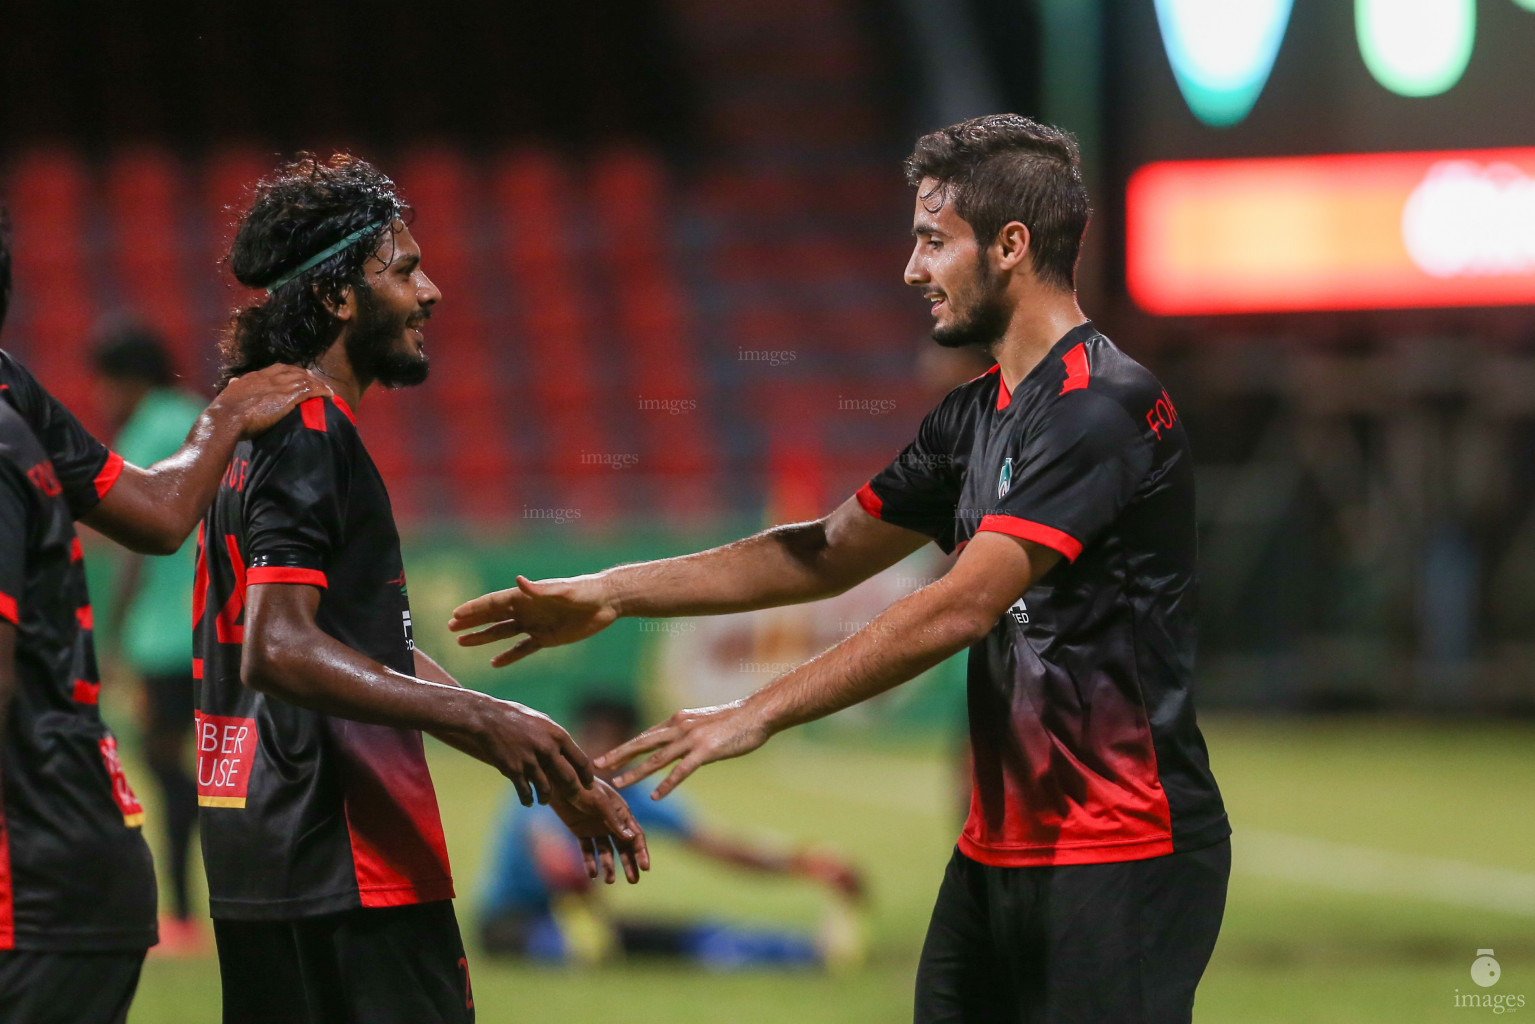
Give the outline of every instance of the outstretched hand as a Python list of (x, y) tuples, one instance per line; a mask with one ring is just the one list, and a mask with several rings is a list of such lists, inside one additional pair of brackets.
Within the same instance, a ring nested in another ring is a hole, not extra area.
[(621, 789), (650, 775), (673, 762), (678, 762), (669, 775), (653, 790), (652, 799), (661, 799), (702, 765), (747, 754), (763, 745), (772, 733), (743, 700), (724, 705), (678, 711), (669, 719), (597, 758), (594, 763), (599, 769), (609, 770), (646, 753), (651, 755), (616, 777), (612, 783)]
[(650, 870), (650, 860), (643, 831), (635, 821), (627, 804), (614, 788), (598, 779), (591, 790), (580, 790), (568, 797), (558, 797), (549, 804), (580, 842), (588, 876), (596, 880), (600, 875), (608, 885), (616, 881), (614, 854), (615, 848), (629, 884), (638, 883), (640, 872)]
[(517, 703), (478, 695), (482, 705), (473, 723), (461, 728), (440, 728), (431, 730), (440, 740), (494, 767), (512, 781), (523, 805), (550, 803), (556, 799), (575, 800), (597, 782), (587, 756), (564, 729), (546, 715)]
[(486, 627), (457, 637), (460, 646), (479, 646), (523, 635), (522, 639), (490, 659), (493, 667), (507, 666), (543, 648), (578, 642), (604, 629), (618, 617), (618, 612), (598, 575), (530, 581), (519, 574), (516, 587), (479, 597), (456, 608), (449, 623), (449, 629), (458, 632), (476, 627)]

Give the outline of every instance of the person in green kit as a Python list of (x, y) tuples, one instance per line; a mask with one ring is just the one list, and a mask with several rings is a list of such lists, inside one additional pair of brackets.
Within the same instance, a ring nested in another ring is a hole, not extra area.
[[(202, 926), (192, 917), (188, 897), (190, 839), (197, 812), (197, 791), (185, 750), (193, 722), (194, 692), (190, 615), (194, 541), (189, 537), (177, 554), (158, 558), (128, 553), (120, 564), (110, 630), (120, 662), (142, 680), (144, 755), (161, 791), (165, 832), (161, 865), (171, 898), (172, 916), (160, 922), (161, 951), (173, 955), (197, 952), (207, 945)], [(93, 351), (98, 405), (115, 432), (114, 449), (135, 465), (150, 465), (178, 450), (206, 403), (176, 386), (171, 360), (160, 340), (141, 328), (124, 325), (106, 332)]]

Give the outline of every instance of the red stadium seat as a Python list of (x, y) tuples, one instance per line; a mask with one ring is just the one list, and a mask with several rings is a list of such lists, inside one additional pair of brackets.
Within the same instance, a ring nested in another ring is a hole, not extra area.
[(96, 285), (87, 246), (88, 229), (92, 216), (92, 185), (84, 163), (73, 153), (48, 148), (24, 153), (12, 167), (7, 196), (14, 228), (16, 311), (25, 315), (6, 327), (7, 346), (18, 342), (36, 375), (94, 430), (105, 427), (93, 410), (85, 344), (96, 315)]
[(112, 248), (104, 263), (111, 268), (118, 311), (154, 330), (165, 342), (179, 371), (201, 384), (200, 374), (190, 373), (207, 354), (198, 349), (187, 285), (188, 269), (182, 257), (200, 248), (188, 244), (182, 230), (188, 211), (182, 206), (186, 192), (183, 169), (164, 151), (142, 147), (117, 154), (107, 165), (104, 183)]
[(528, 149), (504, 155), (495, 166), (493, 225), (498, 229), (495, 258), (504, 281), (499, 289), (506, 304), (504, 321), (518, 332), (517, 353), (521, 377), (529, 382), (539, 430), (532, 436), (545, 474), (553, 486), (546, 500), (563, 509), (579, 509), (584, 522), (605, 519), (617, 509), (610, 473), (590, 460), (612, 454), (606, 403), (623, 400), (615, 394), (599, 395), (597, 382), (604, 367), (595, 364), (593, 303), (576, 254), (584, 235), (577, 219), (570, 169), (546, 151)]
[(616, 299), (619, 330), (628, 364), (628, 377), (636, 388), (640, 446), (638, 470), (651, 484), (646, 504), (671, 520), (700, 520), (715, 512), (707, 469), (711, 463), (702, 407), (703, 390), (688, 332), (686, 304), (674, 278), (662, 167), (654, 156), (630, 150), (609, 153), (596, 164), (591, 179), (594, 220), (603, 227), (600, 235)]

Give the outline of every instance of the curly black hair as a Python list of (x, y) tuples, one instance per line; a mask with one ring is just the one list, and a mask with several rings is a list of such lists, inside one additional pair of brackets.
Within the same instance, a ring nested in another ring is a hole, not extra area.
[(226, 262), (236, 279), (248, 287), (266, 289), (321, 252), (361, 229), (365, 235), (315, 266), (282, 283), (267, 296), (234, 311), (220, 346), (221, 387), (234, 377), (277, 363), (310, 366), (335, 342), (342, 325), (325, 304), (343, 302), (347, 288), (366, 288), (364, 266), (383, 242), (409, 220), (410, 208), (403, 202), (393, 181), (365, 159), (343, 152), (323, 160), (306, 151), (257, 184), (253, 201), (242, 218)]
[(1075, 268), (1091, 212), (1081, 175), (1078, 147), (1070, 133), (1014, 113), (975, 117), (921, 137), (905, 163), (906, 182), (916, 187), (925, 178), (934, 178), (937, 205), (952, 195), (958, 215), (970, 225), (983, 248), (994, 242), (1004, 225), (1015, 220), (1030, 228), (1033, 267), (1040, 280), (1068, 290), (1074, 288)]

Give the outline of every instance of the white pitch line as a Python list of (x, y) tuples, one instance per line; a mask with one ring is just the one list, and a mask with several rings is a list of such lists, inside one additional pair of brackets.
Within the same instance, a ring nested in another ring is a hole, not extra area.
[(1489, 910), (1513, 915), (1535, 917), (1535, 875), (1463, 861), (1416, 855), (1238, 826), (1233, 835), (1233, 869), (1238, 872), (1349, 892), (1423, 900), (1462, 907)]

